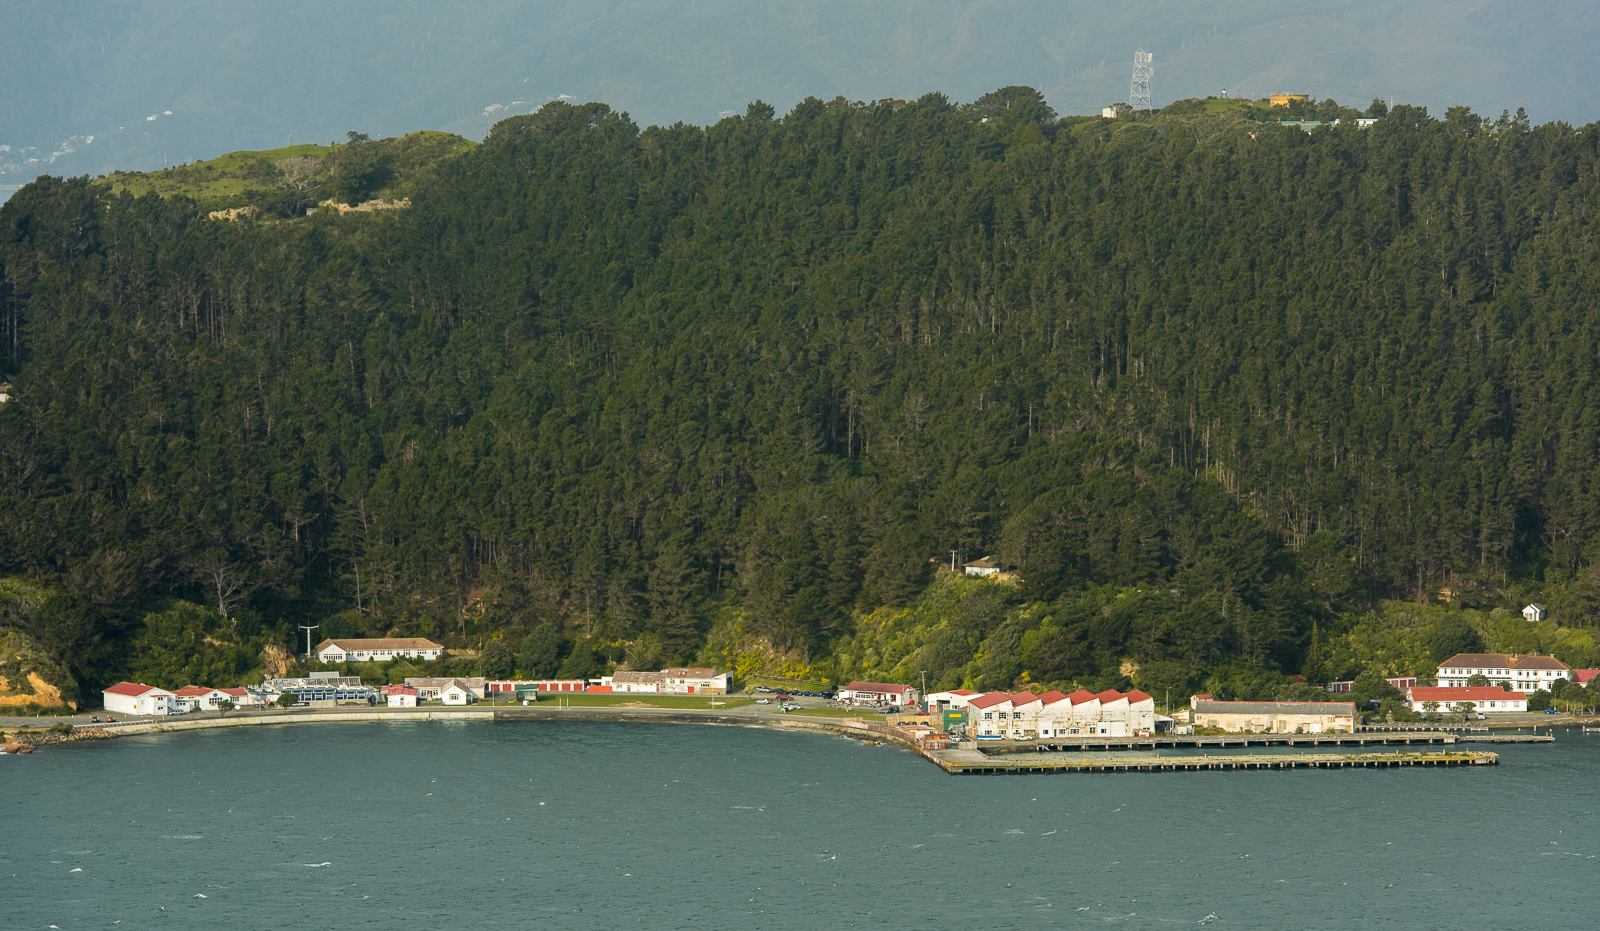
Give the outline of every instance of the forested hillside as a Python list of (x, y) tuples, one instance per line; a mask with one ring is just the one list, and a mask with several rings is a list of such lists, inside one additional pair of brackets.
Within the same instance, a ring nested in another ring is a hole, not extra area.
[[(933, 684), (1132, 681), (1178, 689), (1216, 677), (1300, 672), (1312, 645), (1369, 629), (1382, 598), (1502, 607), (1537, 595), (1554, 611), (1544, 649), (1593, 622), (1600, 584), (1590, 567), (1600, 546), (1599, 162), (1595, 129), (1396, 108), (1365, 130), (1331, 102), (1306, 115), (1344, 120), (1308, 133), (1273, 123), (1283, 113), (1184, 102), (1137, 119), (1057, 118), (1029, 88), (1007, 88), (973, 103), (806, 101), (781, 118), (763, 103), (710, 127), (639, 127), (600, 104), (546, 106), (414, 176), (408, 210), (216, 220), (187, 196), (134, 195), (88, 179), (38, 181), (0, 208), (0, 360), (14, 387), (0, 418), (0, 568), (56, 593), (13, 622), (90, 686), (183, 639), (213, 677), (248, 672), (262, 643), (292, 644), (297, 623), (322, 623), (317, 636), (394, 631), (475, 647), (555, 625), (572, 668), (698, 658), (837, 675), (891, 671), (913, 654)], [(994, 557), (1021, 576), (1019, 585), (935, 580), (954, 558)], [(1347, 667), (1387, 660), (1333, 650)]]

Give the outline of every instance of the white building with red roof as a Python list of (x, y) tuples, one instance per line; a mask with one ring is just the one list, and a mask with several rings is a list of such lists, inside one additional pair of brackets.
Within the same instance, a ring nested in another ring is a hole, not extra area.
[(394, 707), (413, 708), (417, 707), (419, 689), (403, 685), (388, 685), (379, 689), (386, 697), (388, 707)]
[(140, 683), (122, 682), (103, 690), (103, 704), (106, 711), (115, 714), (143, 715), (148, 716), (168, 715), (174, 712), (177, 706), (173, 692)]
[(1110, 690), (1096, 694), (1080, 690), (1070, 695), (1053, 690), (1042, 694), (993, 692), (971, 699), (968, 704), (973, 733), (978, 739), (1045, 740), (1082, 736), (1127, 736), (1153, 733), (1155, 712), (1152, 698), (1141, 691), (1125, 693)]
[(1457, 654), (1440, 663), (1437, 675), (1437, 687), (1465, 687), (1473, 675), (1484, 675), (1492, 687), (1507, 683), (1515, 691), (1529, 693), (1538, 690), (1549, 690), (1555, 679), (1570, 679), (1571, 667), (1551, 656), (1535, 654)]
[(177, 703), (186, 711), (216, 711), (220, 701), (232, 699), (226, 690), (192, 685), (188, 685), (173, 692)]
[(1600, 670), (1592, 669), (1573, 669), (1571, 681), (1585, 687), (1589, 687), (1597, 675), (1600, 674)]
[(1527, 712), (1527, 695), (1517, 691), (1506, 691), (1497, 686), (1464, 686), (1460, 687), (1412, 687), (1406, 691), (1407, 706), (1412, 712), (1427, 713), (1450, 713), (1458, 710), (1463, 703), (1472, 703), (1473, 711), (1487, 714), (1521, 712)]
[(850, 704), (874, 704), (907, 705), (916, 704), (920, 697), (917, 689), (911, 686), (889, 683), (857, 681), (851, 683), (838, 691), (838, 700)]

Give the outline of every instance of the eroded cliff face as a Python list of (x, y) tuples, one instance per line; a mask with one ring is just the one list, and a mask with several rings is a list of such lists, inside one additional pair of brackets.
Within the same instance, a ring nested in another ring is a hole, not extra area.
[(78, 697), (70, 675), (63, 669), (51, 662), (26, 635), (13, 630), (0, 632), (0, 709), (19, 709), (35, 706), (41, 708), (78, 707)]

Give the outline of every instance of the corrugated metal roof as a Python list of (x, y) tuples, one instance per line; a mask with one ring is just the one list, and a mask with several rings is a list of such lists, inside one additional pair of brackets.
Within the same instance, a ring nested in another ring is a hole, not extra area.
[(1354, 716), (1356, 706), (1350, 702), (1247, 702), (1199, 701), (1195, 710), (1199, 714), (1302, 714)]

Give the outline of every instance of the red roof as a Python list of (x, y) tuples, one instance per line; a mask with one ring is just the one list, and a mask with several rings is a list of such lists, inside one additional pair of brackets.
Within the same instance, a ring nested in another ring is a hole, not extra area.
[(954, 690), (950, 690), (949, 694), (956, 695), (965, 696), (979, 694), (973, 690), (961, 689), (956, 689)]
[(1135, 690), (1125, 695), (1130, 704), (1151, 699), (1151, 696), (1140, 690)]
[(1102, 704), (1118, 701), (1126, 697), (1121, 693), (1115, 690), (1107, 690), (1094, 696), (1100, 700)]
[(1012, 700), (1012, 696), (1004, 692), (987, 693), (969, 701), (969, 706), (981, 709), (992, 707)]
[(1095, 695), (1083, 689), (1079, 689), (1067, 697), (1075, 705), (1084, 703), (1096, 699)]
[(247, 696), (247, 690), (241, 687), (231, 688), (220, 689), (220, 691), (231, 696), (240, 697)]
[(213, 690), (208, 688), (192, 685), (187, 685), (175, 691), (174, 695), (187, 697), (192, 696), (199, 696), (208, 694)]
[(858, 682), (850, 683), (846, 688), (851, 691), (858, 691), (875, 692), (889, 694), (901, 694), (912, 689), (910, 686), (897, 684), (872, 682)]
[(1572, 681), (1577, 682), (1578, 684), (1587, 686), (1590, 681), (1598, 674), (1600, 674), (1600, 670), (1592, 669), (1574, 669)]
[(137, 697), (152, 691), (162, 691), (155, 687), (132, 682), (122, 682), (103, 690), (106, 693)]
[(1068, 695), (1056, 690), (1050, 690), (1038, 696), (1044, 705), (1050, 705), (1068, 699)]
[(1040, 696), (1029, 692), (1017, 692), (1011, 696), (1014, 706), (1020, 706), (1033, 703), (1040, 700)]
[(1475, 702), (1494, 700), (1522, 700), (1526, 696), (1519, 692), (1507, 692), (1495, 686), (1480, 686), (1476, 687), (1412, 687), (1407, 691), (1412, 702), (1437, 701), (1450, 704), (1469, 701)]

